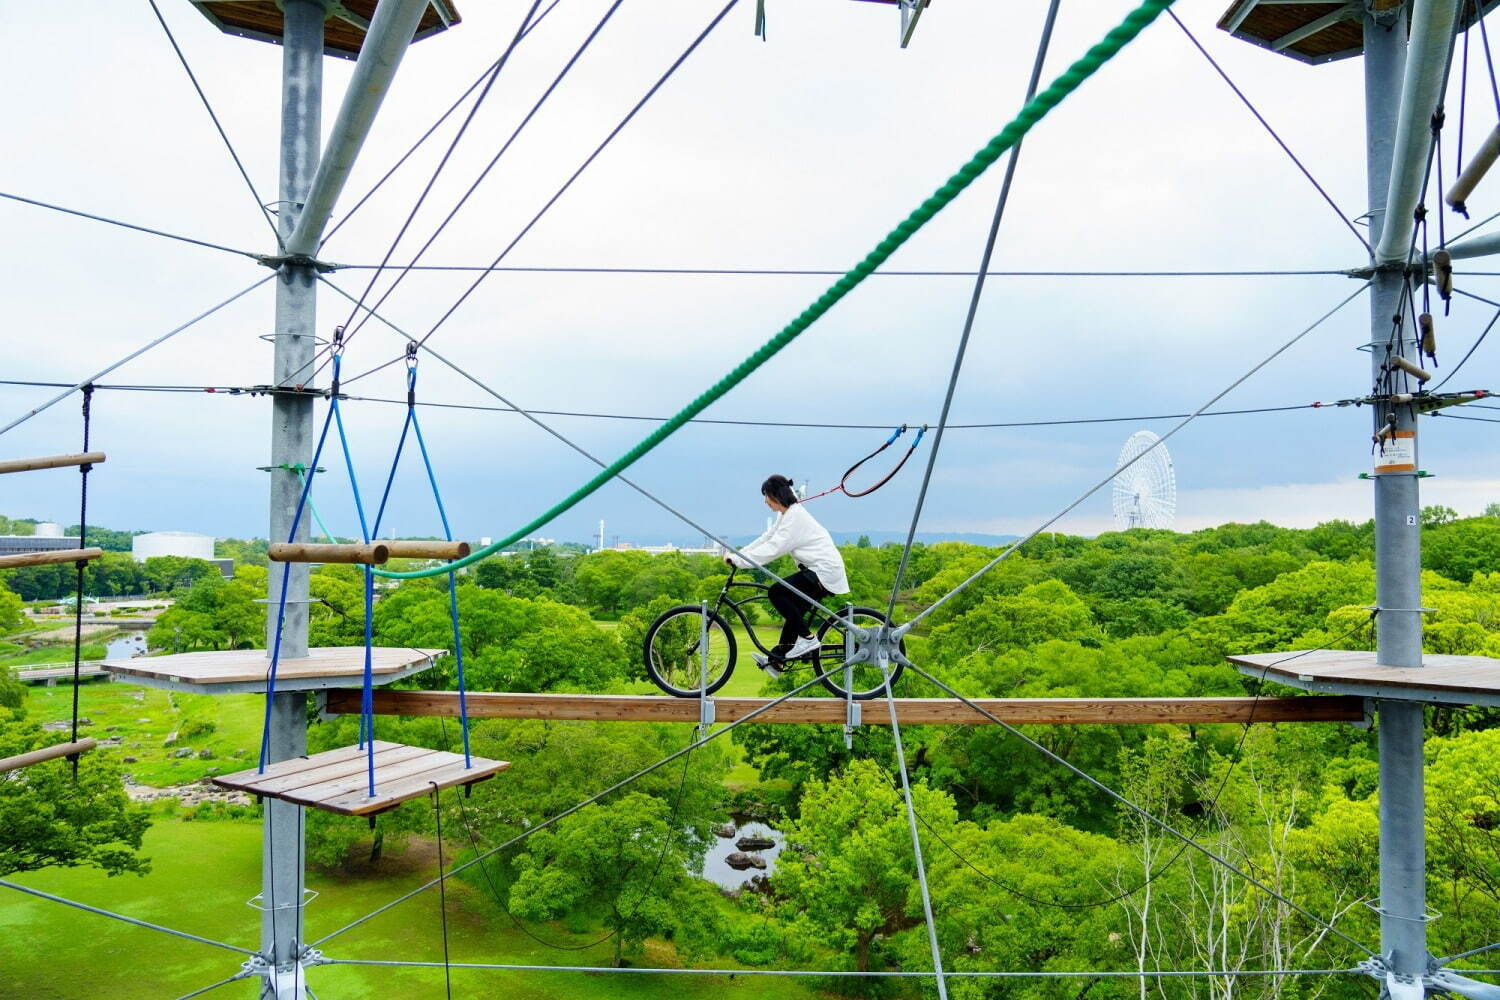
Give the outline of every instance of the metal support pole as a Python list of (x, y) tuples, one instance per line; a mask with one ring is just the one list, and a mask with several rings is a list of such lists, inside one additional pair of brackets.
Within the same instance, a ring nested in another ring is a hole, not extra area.
[(317, 161), (317, 171), (305, 195), (305, 204), (292, 235), (284, 239), (288, 254), (315, 254), (334, 207), (409, 44), (428, 5), (428, 0), (380, 0), (360, 50), (356, 65), (329, 138), (326, 155)]
[(1445, 80), (1459, 0), (1413, 0), (1410, 43), (1403, 67), (1404, 82), (1400, 91), (1394, 146), (1384, 197), (1379, 199), (1388, 209), (1381, 232), (1372, 233), (1376, 261), (1405, 261), (1414, 225), (1414, 211), (1421, 197), (1432, 140), (1431, 123)]
[[(1428, 958), (1424, 917), (1423, 710), (1417, 702), (1379, 702), (1381, 950), (1395, 976), (1420, 978), (1426, 971)], [(1394, 610), (1378, 617), (1378, 664), (1405, 667), (1421, 667), (1421, 615), (1405, 609), (1420, 609), (1420, 521), (1414, 412), (1397, 406), (1397, 432), (1409, 432), (1410, 461), (1399, 455), (1377, 456), (1373, 482), (1375, 497), (1377, 606)], [(1367, 185), (1371, 210), (1371, 245), (1380, 248), (1387, 224), (1399, 231), (1403, 221), (1386, 217), (1392, 174), (1405, 172), (1411, 164), (1393, 162), (1407, 46), (1405, 13), (1400, 6), (1372, 14), (1367, 7), (1364, 22), (1368, 156)], [(1378, 266), (1378, 252), (1371, 290), (1371, 372), (1378, 385), (1404, 282), (1400, 263)], [(1425, 143), (1404, 144), (1403, 155), (1417, 164), (1418, 172), (1425, 164)], [(1409, 322), (1401, 325), (1398, 349), (1403, 357), (1413, 353), (1413, 331)]]
[(854, 650), (854, 643), (852, 632), (854, 626), (853, 605), (846, 602), (843, 650), (844, 667), (843, 671), (844, 687), (846, 695), (846, 718), (843, 734), (844, 743), (847, 750), (852, 750), (854, 729), (860, 723), (859, 712), (860, 707), (853, 697), (853, 667), (851, 662)]
[(701, 613), (700, 654), (700, 716), (697, 736), (701, 740), (715, 721), (715, 707), (707, 692), (709, 649), (708, 635), (709, 631), (709, 614), (707, 601), (700, 603)]
[[(284, 243), (294, 230), (318, 162), (325, 16), (325, 0), (284, 0), (282, 122), (278, 228)], [(302, 940), (303, 858), (300, 807), (278, 800), (265, 800), (262, 893), (262, 950), (274, 966), (260, 996), (277, 1000), (294, 1000), (302, 995), (303, 985), (297, 963)], [(289, 467), (310, 465), (314, 440), (313, 399), (300, 394), (277, 394), (273, 396), (269, 537), (274, 541), (288, 541), (301, 489), (300, 476)], [(308, 377), (314, 352), (316, 315), (316, 272), (310, 267), (287, 263), (280, 268), (277, 282), (273, 384), (300, 383)], [(270, 714), (269, 761), (275, 762), (306, 753), (306, 696), (302, 691), (275, 694)], [(280, 654), (282, 660), (307, 656), (309, 566), (289, 563)], [(271, 572), (266, 646), (275, 641), (276, 617), (281, 595), (282, 572)], [(305, 541), (309, 533), (305, 517), (294, 540)]]

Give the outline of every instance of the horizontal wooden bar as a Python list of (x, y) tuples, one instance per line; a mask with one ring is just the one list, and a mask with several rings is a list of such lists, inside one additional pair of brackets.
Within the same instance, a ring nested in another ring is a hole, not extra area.
[(0, 569), (6, 569), (40, 565), (89, 561), (99, 558), (104, 554), (101, 548), (90, 547), (81, 549), (65, 549), (0, 556)]
[[(1011, 724), (1184, 724), (1302, 722), (1363, 722), (1365, 717), (1361, 697), (1321, 697), (974, 699), (997, 717)], [(658, 696), (470, 692), (466, 696), (470, 718), (530, 718), (603, 721), (699, 722), (699, 700)], [(460, 709), (457, 691), (375, 690), (373, 694), (376, 714), (457, 717)], [(895, 699), (899, 723), (943, 725), (987, 724), (989, 720), (956, 698), (912, 699)], [(752, 722), (842, 724), (847, 720), (845, 702), (830, 698), (793, 698), (756, 717)], [(766, 705), (771, 698), (714, 697), (715, 718), (722, 722), (735, 721)], [(331, 714), (359, 713), (361, 692), (355, 688), (328, 690), (326, 709)], [(890, 715), (884, 700), (865, 702), (862, 722), (873, 725), (889, 725)]]
[(97, 744), (95, 739), (85, 739), (75, 742), (58, 744), (15, 756), (0, 759), (0, 773), (5, 773), (47, 761), (89, 751), (95, 748)]
[(0, 461), (0, 474), (75, 466), (98, 464), (106, 460), (106, 453), (96, 451), (92, 452), (6, 460)]
[(472, 549), (468, 542), (382, 540), (374, 544), (385, 545), (391, 558), (411, 558), (452, 560), (467, 557)]
[(300, 563), (382, 564), (389, 560), (390, 552), (385, 542), (365, 544), (328, 544), (274, 543), (269, 546), (268, 555), (270, 561)]

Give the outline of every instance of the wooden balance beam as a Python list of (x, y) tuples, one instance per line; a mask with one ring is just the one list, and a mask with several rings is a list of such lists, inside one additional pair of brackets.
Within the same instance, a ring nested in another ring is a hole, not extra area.
[(39, 565), (88, 561), (100, 558), (104, 554), (101, 548), (92, 547), (80, 549), (65, 549), (0, 556), (0, 569), (7, 569)]
[(326, 544), (274, 543), (269, 546), (268, 557), (271, 561), (298, 563), (382, 564), (389, 560), (391, 553), (386, 543), (378, 542), (369, 544)]
[(97, 744), (95, 739), (85, 739), (75, 742), (58, 744), (15, 756), (0, 759), (0, 773), (5, 773), (54, 759), (80, 754), (94, 749)]
[(372, 544), (385, 546), (391, 558), (409, 558), (455, 560), (470, 555), (471, 547), (468, 542), (418, 541), (382, 540)]
[(106, 460), (106, 454), (101, 452), (82, 453), (8, 460), (0, 461), (0, 474), (30, 471), (63, 467), (89, 465), (101, 463)]
[[(1365, 722), (1364, 699), (1353, 696), (1281, 697), (1062, 699), (973, 699), (986, 710), (1010, 724), (1227, 724), (1289, 722)], [(527, 718), (598, 721), (700, 722), (699, 699), (647, 696), (467, 692), (469, 718)], [(377, 690), (373, 692), (373, 711), (378, 714), (413, 716), (459, 716), (459, 693), (446, 691)], [(900, 699), (894, 699), (900, 724), (961, 725), (989, 724), (989, 720), (956, 698)], [(793, 698), (752, 719), (752, 723), (845, 724), (846, 702), (831, 698)], [(717, 697), (713, 699), (717, 722), (733, 722), (766, 705), (772, 698)], [(331, 714), (358, 714), (361, 709), (361, 691), (354, 689), (329, 689), (325, 709)], [(861, 720), (868, 725), (889, 725), (890, 716), (884, 699), (865, 701)]]

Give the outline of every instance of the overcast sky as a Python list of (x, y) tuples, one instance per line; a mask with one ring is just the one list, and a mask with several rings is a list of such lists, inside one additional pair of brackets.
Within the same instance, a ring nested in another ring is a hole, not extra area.
[[(927, 10), (910, 49), (899, 50), (895, 9), (847, 0), (769, 0), (769, 42), (752, 37), (754, 2), (744, 0), (512, 254), (508, 264), (608, 267), (848, 268), (1008, 120), (1020, 104), (1047, 3), (939, 3)], [(1364, 264), (1365, 251), (1174, 25), (1164, 17), (1041, 124), (1027, 141), (994, 258), (996, 269), (1340, 269)], [(145, 1), (86, 6), (12, 5), (0, 82), (8, 96), (0, 190), (262, 253), (274, 251), (269, 232)], [(1235, 278), (991, 278), (953, 405), (959, 424), (1162, 414), (1193, 410), (1358, 287), (1343, 276)], [(434, 335), (431, 346), (523, 407), (668, 416), (694, 397), (811, 302), (829, 278), (496, 273)], [(7, 378), (74, 382), (268, 274), (250, 260), (1, 200), (0, 291), (8, 309)], [(936, 422), (972, 283), (960, 277), (875, 277), (706, 416), (877, 424)], [(117, 527), (264, 536), (270, 405), (262, 398), (109, 392), (97, 396), (93, 443), (111, 455), (90, 488), (91, 521)], [(427, 263), (487, 264), (721, 7), (718, 0), (629, 0), (428, 254)], [(1262, 518), (1293, 526), (1369, 515), (1369, 411), (1350, 408), (1200, 419), (1173, 440), (1180, 528)], [(1034, 527), (1109, 472), (1128, 434), (1171, 424), (1147, 420), (1099, 425), (951, 431), (943, 441), (923, 529), (1019, 533)], [(631, 476), (713, 530), (744, 535), (764, 522), (756, 487), (772, 471), (825, 488), (886, 432), (703, 426), (687, 427), (636, 466)], [(1213, 26), (1226, 0), (1181, 0), (1179, 12), (1351, 217), (1365, 211), (1361, 61), (1310, 67), (1230, 38)], [(432, 409), (421, 415), (456, 532), (474, 538), (507, 534), (590, 476), (593, 466), (515, 415)], [(411, 48), (340, 206), (340, 216), (503, 49), (529, 2), (467, 0), (462, 23)], [(159, 2), (263, 198), (276, 198), (280, 49), (221, 34), (185, 0)], [(564, 0), (514, 54), (394, 258), (409, 260), (607, 8), (607, 0)], [(250, 385), (271, 380), (272, 292), (268, 284), (113, 374), (114, 383)], [(1359, 299), (1228, 397), (1224, 408), (1287, 405), (1357, 396), (1369, 391), (1367, 304)], [(1423, 500), (1474, 513), (1500, 496), (1496, 426), (1436, 418), (1422, 423)], [(452, 136), (456, 117), (324, 247), (325, 259), (353, 265), (380, 261)], [(1003, 173), (998, 165), (895, 256), (889, 268), (974, 269)], [(587, 540), (602, 517), (612, 538), (699, 537), (627, 488), (613, 483), (542, 532), (560, 539)], [(834, 531), (905, 528), (931, 436), (903, 475), (871, 499), (824, 498), (815, 512)], [(425, 334), (474, 275), (424, 272), (407, 278), (380, 310), (396, 325)], [(364, 491), (383, 484), (403, 408), (350, 402), (346, 415)], [(76, 522), (76, 478), (61, 472), (5, 477), (0, 513)], [(1122, 18), (1130, 2), (1063, 2), (1048, 79)], [(81, 430), (75, 397), (3, 436), (0, 455), (75, 451)], [(435, 534), (438, 521), (418, 465), (405, 464), (388, 527), (393, 534)], [(651, 424), (556, 417), (556, 428), (599, 456), (613, 459)], [(1440, 372), (1456, 362), (1493, 313), (1461, 300), (1439, 324)], [(429, 357), (421, 363), (420, 398), (455, 403), (495, 402)], [(349, 345), (346, 368), (357, 373), (398, 355), (402, 341), (373, 321)], [(319, 503), (337, 533), (358, 533), (339, 465), (329, 460)], [(1088, 534), (1110, 526), (1109, 490), (1100, 491), (1058, 527)], [(1498, 344), (1485, 343), (1449, 389), (1492, 386)], [(49, 397), (49, 390), (0, 386), (0, 426)], [(325, 61), (324, 129), (332, 123), (353, 63)], [(1469, 100), (1468, 146), (1493, 125), (1487, 86)], [(317, 323), (324, 337), (348, 317), (349, 303), (324, 288)], [(364, 396), (401, 396), (399, 365), (351, 387)], [(1500, 180), (1469, 200), (1477, 219), (1500, 209)], [(331, 279), (357, 296), (371, 272), (348, 270)], [(1493, 298), (1495, 278), (1460, 276), (1460, 286)]]

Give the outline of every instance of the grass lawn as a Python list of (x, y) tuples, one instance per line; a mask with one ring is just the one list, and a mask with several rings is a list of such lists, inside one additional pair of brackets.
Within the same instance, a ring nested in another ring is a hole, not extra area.
[[(101, 741), (114, 736), (122, 737), (122, 745), (102, 747), (94, 752), (136, 758), (136, 762), (120, 764), (139, 783), (161, 787), (194, 782), (210, 774), (235, 772), (253, 763), (260, 744), (264, 700), (259, 695), (228, 695), (218, 696), (183, 694), (117, 682), (85, 683), (79, 690), (80, 715), (93, 723), (80, 731)], [(72, 684), (59, 684), (54, 687), (32, 687), (26, 703), (29, 716), (42, 723), (71, 719)], [(193, 723), (213, 726), (211, 731), (180, 738), (169, 746), (165, 744), (169, 735), (182, 732)], [(169, 754), (185, 746), (195, 751), (192, 757), (176, 759)], [(213, 753), (213, 759), (199, 759), (197, 752), (206, 749)]]
[[(241, 955), (168, 936), (0, 888), (0, 996), (45, 1000), (131, 1000), (179, 996), (237, 972)], [(189, 822), (161, 816), (146, 836), (145, 852), (154, 860), (150, 875), (109, 878), (87, 869), (46, 870), (13, 877), (15, 881), (68, 898), (243, 947), (257, 947), (259, 914), (244, 904), (259, 888), (261, 826), (252, 822)], [(803, 983), (781, 978), (739, 978), (454, 970), (454, 996), (505, 996), (507, 1000), (539, 1000), (563, 995), (573, 998), (705, 998), (733, 997), (798, 1000), (819, 995)], [(547, 948), (522, 935), (496, 907), (468, 885), (456, 880), (447, 884), (449, 945), (452, 961), (528, 964), (609, 964), (609, 944), (574, 952)], [(424, 882), (435, 873), (436, 858), (431, 844), (418, 843), (367, 874), (309, 877), (309, 887), (321, 893), (306, 910), (306, 938), (311, 942)], [(330, 958), (441, 961), (443, 950), (437, 891), (432, 889), (320, 947)], [(443, 997), (444, 970), (334, 966), (311, 970), (308, 984), (322, 996), (340, 998)], [(531, 928), (538, 936), (561, 945), (587, 942), (598, 935), (572, 935), (555, 924)], [(669, 946), (648, 945), (644, 964), (679, 966)], [(215, 990), (214, 996), (250, 998), (257, 994), (252, 980)]]

